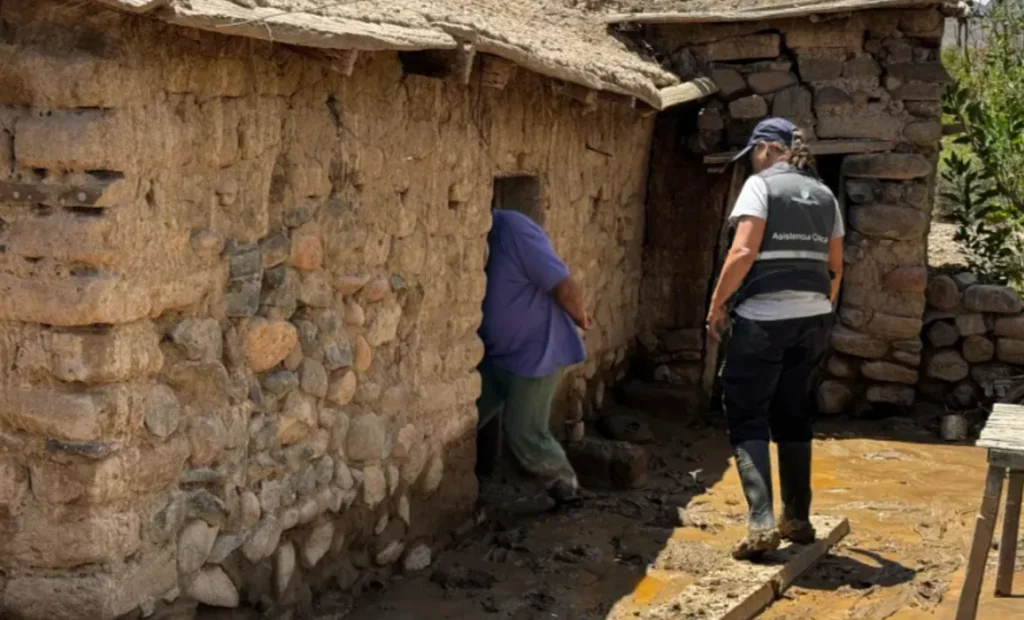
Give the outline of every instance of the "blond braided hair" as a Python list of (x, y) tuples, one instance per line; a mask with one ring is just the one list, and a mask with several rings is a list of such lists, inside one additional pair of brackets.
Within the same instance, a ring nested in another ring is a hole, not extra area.
[(777, 161), (785, 161), (797, 169), (817, 176), (815, 161), (801, 130), (797, 129), (793, 131), (792, 142), (788, 146), (780, 142), (761, 142)]

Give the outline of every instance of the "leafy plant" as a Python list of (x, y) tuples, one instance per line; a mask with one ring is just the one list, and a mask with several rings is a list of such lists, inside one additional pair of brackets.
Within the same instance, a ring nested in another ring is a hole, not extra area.
[(1021, 251), (1022, 230), (1021, 213), (1013, 207), (1004, 205), (996, 182), (988, 176), (984, 167), (977, 165), (976, 159), (953, 153), (947, 157), (943, 176), (950, 188), (942, 194), (953, 206), (951, 215), (958, 228), (954, 238), (964, 252), (969, 268), (985, 280), (1002, 284), (1019, 283), (1024, 275), (1024, 255)]
[(1024, 218), (1024, 5), (1016, 0), (1001, 1), (983, 15), (972, 19), (985, 35), (984, 46), (964, 46), (959, 51), (943, 53), (943, 60), (956, 81), (943, 100), (945, 115), (963, 126), (963, 131), (943, 158), (944, 199), (952, 206), (951, 213), (959, 228), (955, 238), (966, 256), (970, 267), (988, 280), (1019, 285), (1024, 275), (1024, 248), (1021, 243)]

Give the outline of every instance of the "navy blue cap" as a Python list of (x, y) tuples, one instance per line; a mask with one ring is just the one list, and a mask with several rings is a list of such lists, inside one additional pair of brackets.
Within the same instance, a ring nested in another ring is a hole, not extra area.
[(752, 148), (760, 142), (776, 142), (781, 143), (787, 147), (791, 146), (794, 132), (797, 128), (793, 123), (784, 118), (772, 117), (760, 121), (753, 130), (747, 144), (731, 161), (735, 162), (748, 154)]

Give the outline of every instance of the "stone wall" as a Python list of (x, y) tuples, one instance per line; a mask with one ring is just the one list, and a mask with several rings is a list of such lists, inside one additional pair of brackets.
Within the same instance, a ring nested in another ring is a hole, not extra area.
[[(926, 282), (926, 240), (930, 219), (935, 165), (941, 134), (939, 99), (949, 78), (938, 59), (944, 19), (937, 9), (866, 11), (853, 14), (749, 23), (649, 26), (645, 38), (683, 75), (710, 74), (721, 88), (716, 98), (704, 104), (685, 142), (692, 153), (717, 153), (743, 146), (755, 122), (769, 115), (788, 117), (800, 126), (808, 139), (827, 143), (832, 157), (844, 158), (830, 163), (838, 178), (830, 179), (847, 216), (846, 271), (828, 375), (820, 391), (819, 405), (824, 412), (835, 413), (874, 403), (909, 404), (913, 401), (921, 344), (919, 340)], [(692, 271), (691, 262), (678, 261), (675, 268), (680, 274)], [(660, 327), (697, 327), (676, 321)], [(686, 199), (677, 196), (675, 208), (682, 210)]]
[(925, 399), (943, 404), (952, 410), (973, 408), (983, 401), (991, 401), (1006, 396), (1005, 391), (1013, 382), (1004, 380), (1024, 374), (1024, 305), (1017, 291), (1007, 287), (981, 284), (972, 273), (960, 273), (955, 275), (937, 274), (929, 280), (927, 292), (928, 309), (924, 316), (922, 380), (918, 386), (919, 395)]
[(557, 249), (584, 284), (598, 326), (586, 337), (590, 360), (566, 381), (577, 412), (621, 366), (636, 331), (647, 155), (653, 120), (620, 103), (601, 101), (592, 109), (557, 95), (550, 82), (520, 70), (502, 91), (482, 86), (479, 66), (469, 86), (404, 73), (394, 53), (362, 54), (350, 78), (296, 49), (180, 29), (96, 7), (20, 1), (3, 3), (0, 90), (0, 361), (4, 366), (0, 430), (0, 616), (98, 619), (169, 606), (185, 614), (199, 602), (220, 606), (302, 604), (323, 586), (356, 587), (383, 572), (429, 563), (429, 537), (466, 517), (477, 492), (473, 472), (480, 315), (493, 178), (512, 175), (538, 176), (546, 225)]

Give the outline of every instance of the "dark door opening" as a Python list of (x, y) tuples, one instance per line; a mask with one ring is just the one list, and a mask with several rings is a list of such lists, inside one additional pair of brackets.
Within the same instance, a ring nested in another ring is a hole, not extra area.
[[(520, 175), (521, 176), (494, 177), (491, 210), (500, 209), (521, 212), (543, 228), (544, 222), (544, 213), (539, 178), (534, 176)], [(504, 440), (502, 429), (502, 417), (504, 413), (500, 412), (484, 426), (478, 429), (477, 440), (477, 456), (476, 471), (478, 478), (490, 478), (502, 473), (501, 463), (505, 457)]]
[(544, 223), (544, 211), (541, 199), (540, 182), (537, 176), (518, 176), (496, 177), (493, 184), (492, 209), (500, 209), (516, 211), (521, 213), (532, 219), (537, 224), (543, 227)]

